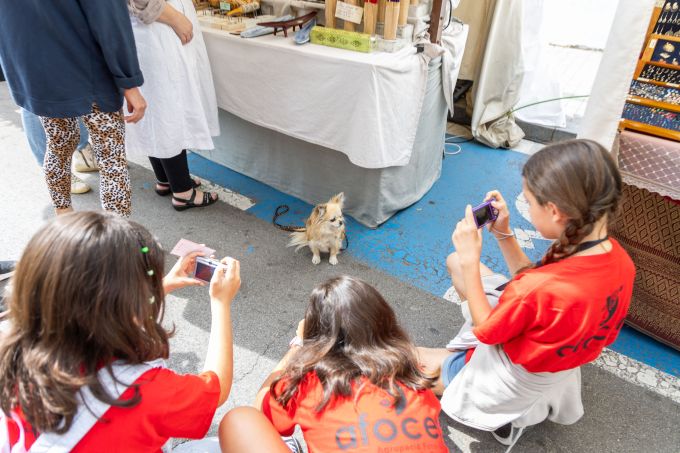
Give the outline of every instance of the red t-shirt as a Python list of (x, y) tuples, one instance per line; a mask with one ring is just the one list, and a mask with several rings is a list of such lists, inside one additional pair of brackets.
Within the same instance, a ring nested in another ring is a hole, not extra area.
[(513, 363), (521, 365), (530, 372), (555, 372), (574, 368), (590, 362), (597, 358), (603, 348), (615, 340), (622, 326), (629, 307), (635, 274), (634, 263), (616, 240), (610, 239), (613, 248), (609, 253), (586, 256), (573, 256), (557, 262), (520, 273), (507, 286), (500, 296), (498, 304), (485, 321), (472, 331), (481, 342), (489, 345), (502, 344), (505, 352)]
[[(126, 451), (145, 452), (158, 452), (170, 437), (189, 438), (203, 438), (210, 427), (218, 403), (220, 391), (219, 379), (215, 373), (208, 372), (197, 375), (179, 375), (168, 369), (152, 369), (141, 375), (135, 382), (139, 387), (141, 399), (137, 405), (131, 408), (111, 407), (76, 446), (72, 451), (76, 453), (97, 451), (120, 452)], [(19, 431), (15, 422), (8, 420), (9, 443), (13, 446), (18, 442)], [(24, 421), (25, 449), (29, 449), (36, 438), (31, 426)], [(129, 388), (121, 396), (122, 400), (134, 396), (134, 388)]]
[[(354, 383), (355, 395), (350, 398), (337, 399), (328, 404), (321, 413), (316, 413), (315, 408), (322, 399), (323, 388), (316, 374), (310, 373), (301, 385), (297, 398), (290, 402), (288, 411), (268, 394), (264, 397), (262, 411), (281, 435), (291, 435), (296, 425), (300, 425), (310, 453), (317, 452), (394, 452), (419, 451), (431, 453), (447, 453), (439, 421), (440, 403), (432, 391), (415, 391), (399, 385), (405, 400), (396, 407), (392, 406), (393, 399), (384, 391), (369, 383), (359, 391), (360, 384)], [(279, 395), (284, 384), (280, 381), (275, 389)]]

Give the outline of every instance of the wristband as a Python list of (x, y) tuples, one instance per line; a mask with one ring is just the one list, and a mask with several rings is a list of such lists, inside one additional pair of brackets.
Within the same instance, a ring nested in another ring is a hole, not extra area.
[(289, 347), (295, 346), (302, 347), (303, 345), (303, 341), (300, 337), (296, 335), (289, 343)]
[[(492, 227), (491, 228), (492, 232), (495, 233), (494, 236), (498, 241), (504, 240), (510, 237), (514, 237), (515, 236), (514, 232), (508, 233), (501, 232)], [(496, 234), (501, 235), (500, 239)]]

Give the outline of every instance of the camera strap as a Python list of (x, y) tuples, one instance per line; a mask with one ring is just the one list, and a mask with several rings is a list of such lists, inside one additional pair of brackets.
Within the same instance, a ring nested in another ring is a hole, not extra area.
[[(584, 242), (578, 245), (574, 254), (581, 252), (594, 247), (608, 240), (608, 235), (604, 236), (606, 237), (600, 239), (589, 241)], [(503, 291), (512, 280), (511, 280), (497, 287), (495, 291)], [(543, 265), (541, 261), (536, 261), (534, 268), (540, 267)]]

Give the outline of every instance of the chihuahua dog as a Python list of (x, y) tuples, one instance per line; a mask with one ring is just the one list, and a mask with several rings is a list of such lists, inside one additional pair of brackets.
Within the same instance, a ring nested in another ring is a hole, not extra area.
[(342, 209), (344, 201), (344, 193), (341, 193), (331, 198), (327, 203), (317, 205), (309, 217), (305, 222), (305, 227), (302, 231), (298, 231), (291, 233), (291, 239), (288, 246), (296, 246), (296, 251), (305, 246), (309, 247), (313, 255), (312, 261), (315, 265), (321, 263), (320, 252), (330, 253), (329, 263), (335, 266), (338, 262), (337, 255), (340, 251), (345, 234), (345, 223), (342, 213)]

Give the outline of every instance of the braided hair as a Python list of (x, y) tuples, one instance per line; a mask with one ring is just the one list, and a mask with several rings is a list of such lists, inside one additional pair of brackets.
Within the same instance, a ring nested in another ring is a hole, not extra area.
[(523, 168), (522, 175), (529, 190), (541, 206), (551, 202), (568, 217), (565, 229), (557, 240), (550, 246), (542, 260), (543, 265), (556, 262), (576, 253), (579, 243), (592, 232), (597, 222), (604, 216), (614, 214), (618, 206), (622, 188), (621, 176), (613, 158), (605, 148), (592, 140), (576, 139), (547, 146), (529, 159)]

